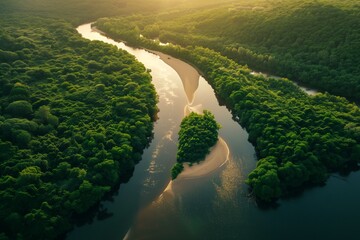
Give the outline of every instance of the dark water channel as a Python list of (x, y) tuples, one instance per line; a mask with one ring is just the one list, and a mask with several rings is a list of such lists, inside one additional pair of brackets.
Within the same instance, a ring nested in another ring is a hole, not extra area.
[[(247, 133), (239, 124), (235, 122), (226, 107), (220, 106), (212, 89), (202, 77), (199, 78), (198, 87), (191, 106), (199, 110), (207, 109), (214, 113), (216, 119), (222, 126), (219, 134), (226, 142), (230, 150), (230, 160), (216, 172), (183, 184), (181, 190), (173, 193), (171, 202), (162, 200), (160, 196), (170, 181), (170, 169), (176, 159), (177, 134), (181, 120), (184, 116), (184, 109), (188, 102), (182, 82), (175, 70), (165, 63), (156, 55), (141, 49), (134, 49), (107, 38), (92, 30), (89, 23), (76, 28), (84, 38), (103, 41), (117, 46), (132, 54), (150, 70), (159, 98), (159, 118), (154, 127), (154, 137), (149, 148), (144, 151), (142, 160), (136, 167), (133, 175), (129, 182), (120, 186), (112, 201), (102, 201), (101, 206), (112, 216), (101, 220), (93, 219), (91, 223), (78, 227), (68, 235), (67, 239), (72, 240), (87, 239), (85, 240), (98, 239), (119, 240), (124, 238), (130, 230), (135, 231), (134, 239), (249, 239), (359, 239), (360, 199), (360, 173), (352, 173), (348, 176), (333, 175), (324, 187), (317, 187), (307, 190), (300, 196), (279, 201), (277, 207), (262, 210), (248, 195), (247, 187), (244, 182), (248, 173), (256, 166), (256, 158), (254, 148), (247, 140)], [(139, 213), (155, 204), (157, 210), (138, 218)]]

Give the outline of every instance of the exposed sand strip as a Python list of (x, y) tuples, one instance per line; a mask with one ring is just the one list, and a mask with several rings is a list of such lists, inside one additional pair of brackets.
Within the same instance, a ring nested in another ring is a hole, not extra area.
[(225, 141), (221, 138), (220, 137), (218, 141), (215, 145), (211, 150), (204, 160), (197, 164), (194, 164), (191, 166), (187, 163), (184, 164), (184, 169), (178, 176), (175, 180), (175, 182), (180, 180), (183, 179), (196, 178), (204, 176), (213, 172), (219, 168), (229, 159), (229, 155), (230, 155), (229, 149)]
[(150, 51), (153, 53), (159, 56), (161, 60), (162, 60), (176, 71), (181, 79), (182, 82), (188, 99), (188, 103), (191, 104), (193, 101), (195, 92), (198, 88), (200, 75), (196, 69), (189, 64), (164, 53), (156, 51)]

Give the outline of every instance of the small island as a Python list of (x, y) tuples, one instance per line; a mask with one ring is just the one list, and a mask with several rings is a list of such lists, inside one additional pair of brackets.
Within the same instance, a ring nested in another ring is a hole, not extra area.
[(210, 148), (214, 146), (218, 139), (218, 130), (220, 129), (220, 125), (216, 122), (214, 116), (210, 111), (204, 110), (203, 114), (199, 114), (192, 112), (182, 120), (180, 127), (178, 148), (177, 157), (177, 162), (171, 170), (171, 174), (173, 181), (179, 175), (184, 168), (183, 165), (184, 162), (189, 162), (190, 164), (198, 162), (204, 159), (206, 155), (210, 152)]

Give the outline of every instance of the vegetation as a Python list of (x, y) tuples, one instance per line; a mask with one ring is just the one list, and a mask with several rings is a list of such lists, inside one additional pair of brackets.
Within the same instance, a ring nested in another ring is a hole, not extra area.
[(174, 163), (176, 164), (172, 167), (171, 172), (171, 174), (172, 180), (176, 179), (179, 174), (183, 171), (184, 167), (182, 163)]
[(203, 160), (205, 156), (209, 153), (209, 149), (214, 146), (218, 139), (218, 131), (220, 128), (220, 126), (215, 120), (214, 116), (211, 112), (204, 110), (203, 115), (192, 112), (182, 120), (180, 127), (178, 148), (177, 155), (177, 162), (171, 170), (172, 179), (175, 179), (180, 172), (184, 169), (182, 163), (187, 162), (193, 163)]
[[(196, 65), (204, 74), (217, 93), (232, 111), (235, 119), (248, 130), (250, 141), (255, 145), (259, 159), (256, 169), (249, 175), (248, 182), (257, 198), (264, 201), (271, 201), (305, 185), (324, 182), (330, 171), (338, 170), (360, 161), (360, 112), (358, 107), (344, 99), (326, 93), (310, 97), (286, 79), (266, 79), (260, 76), (252, 76), (249, 69), (238, 64), (246, 64), (257, 69), (284, 76), (350, 99), (360, 100), (359, 75), (359, 6), (356, 0), (340, 1), (331, 0), (307, 1), (280, 1), (250, 1), (240, 0), (233, 4), (217, 0), (152, 0), (152, 4), (144, 4), (144, 0), (105, 0), (100, 2), (93, 0), (76, 1), (70, 0), (1, 0), (0, 8), (0, 239), (53, 239), (71, 229), (74, 217), (90, 208), (131, 172), (152, 136), (152, 122), (156, 113), (156, 94), (146, 69), (125, 52), (99, 42), (91, 42), (81, 39), (71, 25), (94, 20), (102, 16), (138, 14), (134, 16), (99, 20), (97, 26), (114, 37), (126, 40), (132, 44), (164, 51)], [(188, 146), (184, 146), (179, 153), (181, 161), (200, 160), (200, 152), (186, 157)], [(180, 44), (160, 47), (153, 39)], [(177, 163), (172, 174), (181, 171), (181, 163)], [(179, 9), (164, 12), (175, 7)], [(149, 15), (139, 15), (140, 11)]]
[(270, 1), (258, 0), (253, 1), (245, 0), (238, 0), (231, 4), (197, 9), (174, 10), (153, 15), (139, 15), (128, 17), (127, 20), (132, 30), (149, 38), (185, 46), (203, 46), (217, 51), (241, 64), (249, 66), (254, 69), (285, 77), (315, 88), (356, 101), (360, 101), (360, 62), (359, 58), (360, 50), (360, 20), (359, 16), (360, 8), (358, 1), (352, 0), (345, 1), (327, 0), (314, 1), (306, 0), (274, 0)]
[[(103, 0), (100, 2), (96, 0), (85, 0), (81, 1), (65, 0), (2, 0), (0, 3), (0, 13), (9, 14), (15, 13), (16, 14), (23, 13), (27, 15), (64, 19), (74, 24), (79, 24), (95, 20), (100, 17), (111, 16), (119, 14), (140, 11), (140, 8), (143, 12), (150, 11), (154, 11), (156, 5), (152, 5), (144, 6), (143, 0)], [(159, 4), (164, 0), (152, 0)]]
[(0, 34), (0, 176), (0, 239), (53, 239), (72, 228), (72, 218), (77, 214), (83, 213), (96, 203), (108, 192), (133, 171), (134, 166), (141, 158), (142, 151), (146, 147), (152, 136), (153, 121), (157, 111), (156, 105), (157, 97), (149, 74), (143, 66), (127, 53), (107, 44), (83, 40), (71, 25), (62, 21), (42, 18), (9, 16), (0, 18), (1, 29)]
[(226, 0), (221, 1), (217, 0), (136, 0), (104, 0), (100, 1), (96, 0), (84, 0), (80, 1), (68, 0), (0, 0), (0, 14), (17, 14), (21, 13), (27, 15), (62, 19), (70, 22), (75, 25), (77, 25), (93, 21), (101, 17), (108, 17), (118, 15), (140, 14), (151, 13), (156, 13), (171, 9), (177, 9), (201, 7), (205, 5), (223, 4)]
[(217, 52), (204, 47), (191, 47), (183, 48), (175, 45), (161, 46), (149, 39), (139, 37), (125, 17), (121, 19), (103, 19), (97, 22), (97, 26), (114, 37), (124, 39), (133, 44), (155, 49), (183, 59), (198, 67), (212, 86), (218, 96), (225, 102), (241, 125), (245, 127), (249, 134), (249, 140), (255, 145), (259, 160), (256, 168), (249, 176), (247, 181), (258, 200), (271, 201), (292, 191), (309, 184), (317, 184), (322, 183), (327, 179), (329, 171), (339, 170), (352, 164), (356, 164), (360, 159), (360, 109), (354, 104), (349, 103), (346, 99), (328, 94), (318, 94), (313, 97), (309, 96), (298, 87), (286, 79), (269, 79), (259, 76), (254, 76), (248, 68), (240, 65)]

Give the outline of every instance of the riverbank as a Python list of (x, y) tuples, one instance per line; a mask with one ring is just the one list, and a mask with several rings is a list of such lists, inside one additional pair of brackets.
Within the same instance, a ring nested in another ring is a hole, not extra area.
[(229, 160), (230, 152), (227, 144), (220, 136), (218, 141), (207, 156), (206, 156), (204, 160), (199, 163), (190, 165), (189, 163), (184, 163), (184, 169), (178, 176), (174, 181), (178, 181), (184, 179), (199, 178), (207, 175), (215, 171), (221, 167)]
[(183, 61), (173, 57), (167, 54), (157, 51), (149, 51), (159, 56), (161, 60), (171, 67), (176, 71), (180, 78), (183, 84), (185, 92), (187, 96), (189, 105), (193, 103), (195, 91), (197, 90), (199, 83), (199, 79), (200, 75), (198, 71), (192, 66), (189, 64)]
[[(184, 89), (188, 99), (188, 103), (191, 104), (193, 103), (195, 91), (197, 90), (199, 83), (200, 74), (198, 70), (199, 69), (197, 69), (186, 62), (179, 59), (173, 57), (167, 54), (161, 52), (148, 49), (144, 48), (145, 50), (150, 52), (158, 56), (164, 62), (176, 71), (180, 78), (183, 84)], [(107, 34), (96, 27), (95, 26), (91, 26), (91, 30), (95, 32), (97, 32), (104, 36), (107, 36)], [(127, 42), (122, 40), (120, 40), (125, 43)]]

